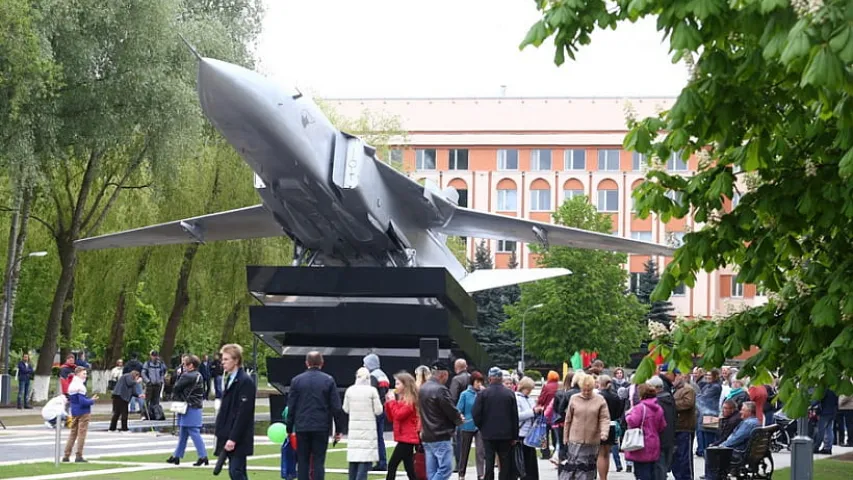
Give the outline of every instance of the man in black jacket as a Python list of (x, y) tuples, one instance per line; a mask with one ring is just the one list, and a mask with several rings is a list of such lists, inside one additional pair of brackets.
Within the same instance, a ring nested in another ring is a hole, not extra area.
[(216, 421), (215, 429), (216, 441), (215, 456), (228, 455), (228, 464), (230, 479), (248, 479), (246, 468), (247, 456), (253, 455), (254, 422), (256, 391), (256, 386), (249, 375), (242, 369), (242, 347), (235, 344), (228, 344), (221, 347), (222, 365), (225, 375), (221, 405)]
[(499, 480), (509, 480), (513, 474), (512, 461), (510, 455), (512, 445), (517, 441), (519, 428), (518, 409), (514, 393), (503, 385), (503, 377), (501, 369), (493, 366), (489, 371), (489, 387), (478, 394), (475, 401), (472, 414), (474, 422), (478, 428), (485, 447), (485, 475), (484, 480), (494, 480), (494, 474), (495, 454), (497, 454), (500, 462)]
[(307, 370), (292, 379), (288, 396), (286, 426), (288, 432), (296, 432), (297, 442), (297, 474), (299, 480), (309, 480), (313, 458), (313, 480), (324, 480), (325, 471), (324, 467), (329, 434), (333, 420), (335, 425), (335, 440), (341, 440), (341, 401), (334, 378), (320, 370), (324, 364), (321, 352), (313, 351), (307, 354), (306, 359)]
[(421, 386), (418, 399), (421, 424), (421, 438), (426, 459), (427, 478), (434, 480), (447, 480), (451, 477), (453, 466), (453, 450), (450, 438), (455, 434), (456, 426), (461, 425), (464, 419), (457, 409), (449, 391), (445, 384), (448, 380), (449, 370), (443, 362), (437, 362), (432, 365), (432, 374), (430, 379)]

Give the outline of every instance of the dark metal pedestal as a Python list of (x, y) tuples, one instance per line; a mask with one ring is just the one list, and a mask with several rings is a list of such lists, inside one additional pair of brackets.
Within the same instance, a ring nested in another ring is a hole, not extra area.
[(280, 354), (281, 358), (267, 358), (268, 379), (283, 394), (293, 377), (305, 370), (305, 354), (314, 349), (324, 354), (324, 371), (334, 377), (340, 389), (352, 385), (356, 370), (362, 366), (364, 356), (373, 352), (380, 357), (382, 369), (390, 376), (401, 370), (412, 372), (426, 358), (437, 358), (448, 362), (453, 358), (466, 358), (470, 365), (483, 369), (489, 366), (488, 356), (468, 330), (476, 324), (476, 306), (471, 298), (444, 268), (324, 267), (251, 267), (247, 268), (247, 288), (262, 305), (249, 307), (251, 331)]

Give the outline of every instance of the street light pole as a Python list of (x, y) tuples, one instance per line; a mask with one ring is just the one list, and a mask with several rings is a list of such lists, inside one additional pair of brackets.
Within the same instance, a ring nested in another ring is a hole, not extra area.
[(523, 376), (524, 374), (525, 360), (525, 337), (526, 319), (526, 315), (529, 311), (543, 307), (545, 305), (540, 303), (527, 308), (524, 312), (522, 316), (522, 333), (521, 356), (521, 360), (519, 363), (520, 371), (520, 375)]
[(4, 291), (5, 297), (3, 334), (2, 353), (4, 369), (0, 374), (0, 404), (5, 405), (11, 405), (11, 374), (9, 373), (11, 369), (9, 364), (11, 344), (11, 331), (13, 319), (12, 296), (12, 276), (14, 271), (25, 258), (32, 257), (42, 257), (48, 254), (44, 251), (38, 251), (29, 254), (20, 258), (12, 264), (11, 269), (7, 274)]

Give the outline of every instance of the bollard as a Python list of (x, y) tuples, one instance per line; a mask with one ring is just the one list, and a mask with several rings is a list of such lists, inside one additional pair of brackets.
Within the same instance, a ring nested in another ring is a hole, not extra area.
[(798, 418), (797, 430), (797, 434), (791, 441), (791, 466), (792, 478), (799, 480), (813, 480), (813, 452), (814, 444), (812, 438), (808, 436), (808, 425), (809, 421), (808, 417)]
[(58, 415), (55, 420), (56, 424), (55, 451), (55, 466), (59, 467), (60, 463), (61, 441), (61, 427), (64, 420), (61, 415)]

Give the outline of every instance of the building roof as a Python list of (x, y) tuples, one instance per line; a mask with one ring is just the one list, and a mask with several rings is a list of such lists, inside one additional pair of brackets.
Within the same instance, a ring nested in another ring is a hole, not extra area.
[(339, 115), (351, 118), (359, 117), (364, 110), (377, 114), (398, 116), (402, 124), (402, 128), (410, 134), (429, 133), (500, 133), (545, 134), (592, 132), (605, 133), (626, 131), (625, 113), (626, 99), (632, 105), (638, 118), (655, 115), (658, 111), (670, 109), (675, 101), (675, 97), (635, 98), (627, 99), (617, 98), (524, 97), (491, 97), (487, 98), (423, 98), (327, 99), (323, 100)]

